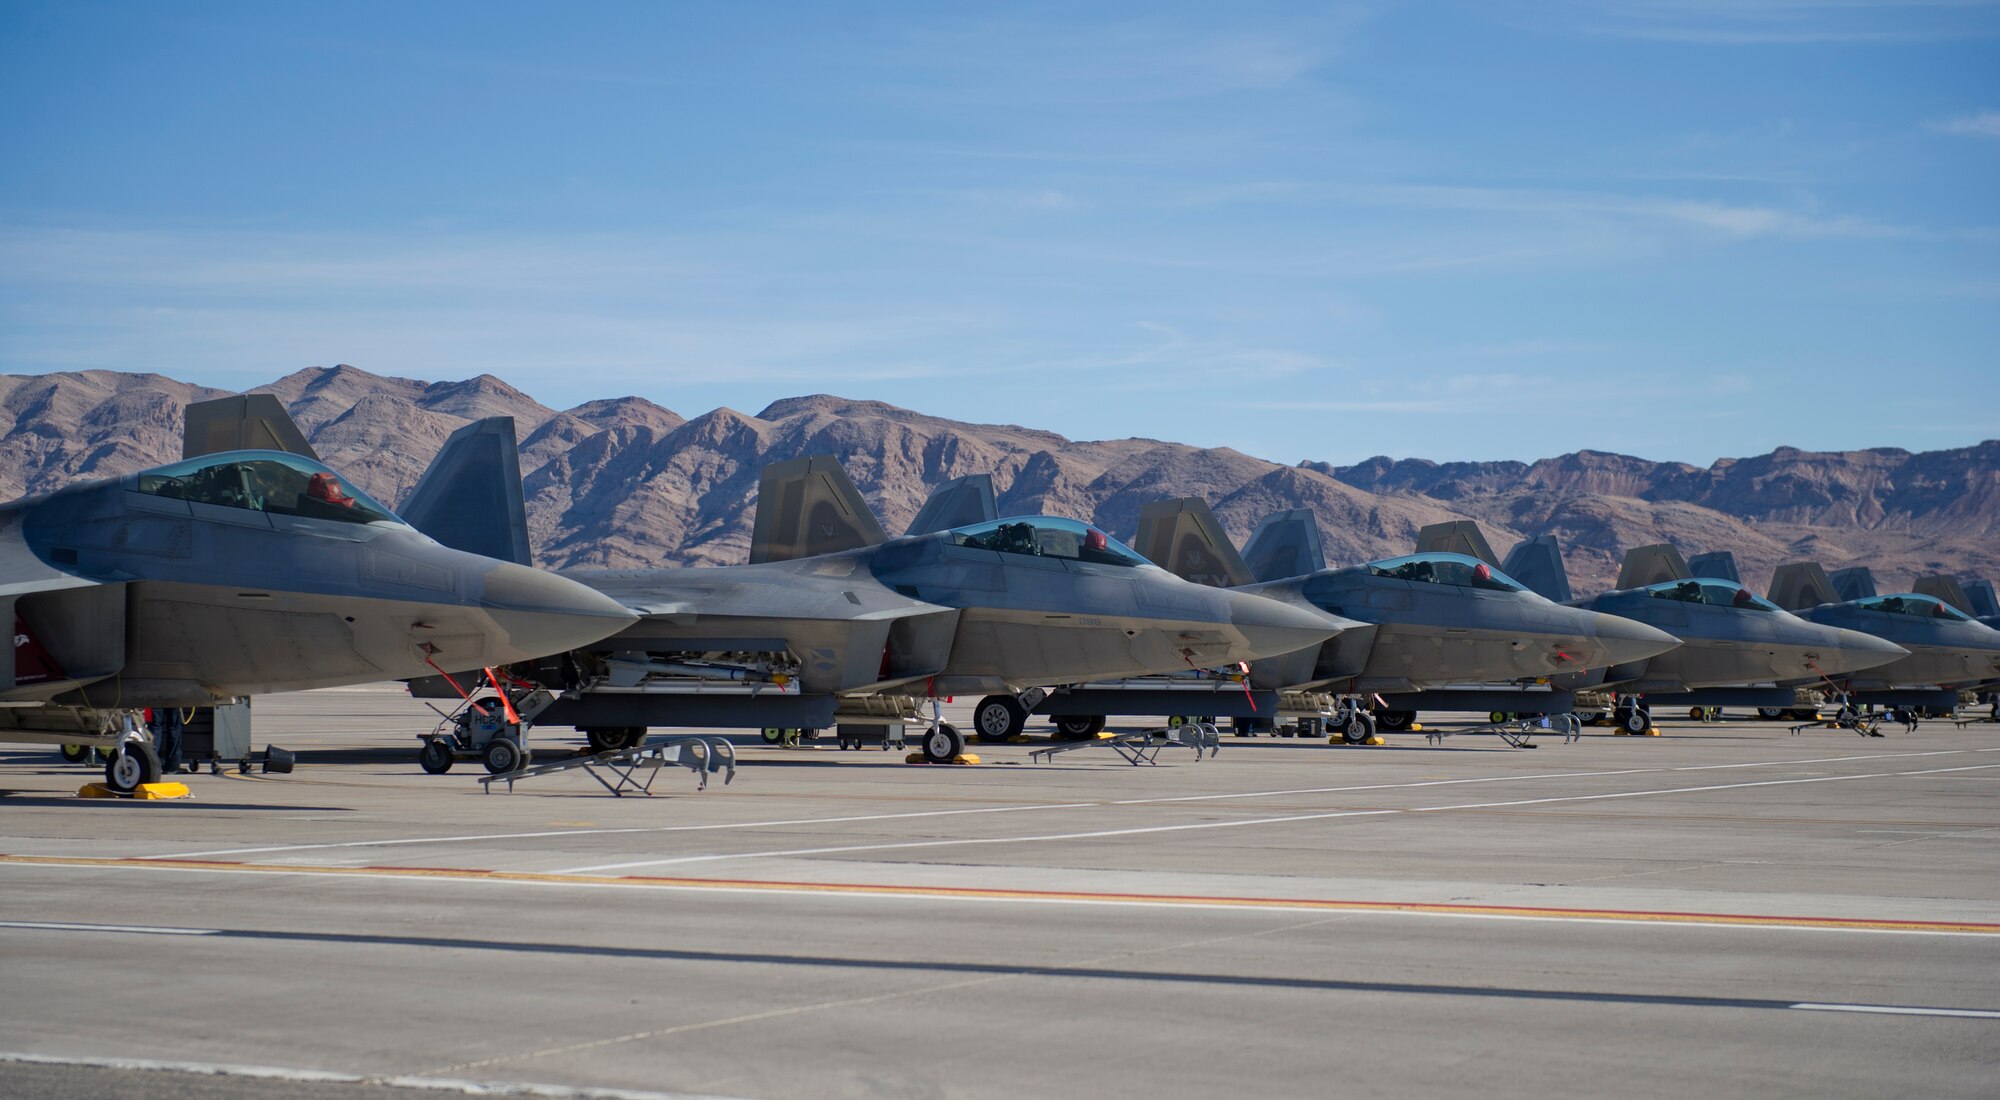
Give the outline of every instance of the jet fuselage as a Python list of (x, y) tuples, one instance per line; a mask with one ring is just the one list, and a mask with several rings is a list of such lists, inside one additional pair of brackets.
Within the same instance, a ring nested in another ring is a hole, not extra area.
[(15, 673), (0, 698), (94, 708), (206, 705), (235, 696), (387, 680), (430, 673), (426, 658), (453, 669), (519, 661), (579, 645), (615, 631), (634, 617), (612, 600), (548, 573), (448, 549), (426, 538), (311, 459), (275, 452), (228, 452), (107, 481), (79, 485), (0, 507), (0, 594), (9, 597), (17, 625)]
[(1708, 688), (1808, 682), (1886, 663), (1901, 657), (1901, 651), (1877, 638), (1802, 619), (1748, 593), (1741, 585), (1717, 579), (1699, 578), (1608, 592), (1577, 602), (1577, 606), (1642, 622), (1680, 638), (1682, 646), (1647, 659), (1614, 666), (1606, 675), (1606, 684), (1631, 693), (1672, 693)]
[(1861, 632), (1892, 643), (1908, 652), (1906, 656), (1847, 677), (1854, 689), (1867, 690), (1922, 686), (1957, 687), (1977, 684), (2000, 677), (2000, 631), (1974, 620), (1931, 596), (1906, 593), (1838, 603), (1821, 604), (1800, 613), (1815, 623)]
[(1344, 634), (1325, 645), (1307, 686), (1359, 692), (1402, 692), (1466, 682), (1524, 681), (1601, 667), (1671, 649), (1675, 639), (1638, 623), (1558, 604), (1526, 590), (1475, 559), (1458, 554), (1434, 553), (1381, 561), (1238, 589), (1313, 607), (1372, 626)]
[(1098, 533), (1096, 548), (1083, 544), (1094, 532), (1076, 521), (1030, 516), (893, 541), (856, 550), (760, 565), (568, 574), (644, 614), (641, 621), (595, 649), (653, 652), (788, 650), (800, 660), (800, 688), (806, 692), (864, 693), (922, 681), (930, 692), (1020, 691), (1026, 688), (1206, 667), (1316, 646), (1342, 627), (1320, 612), (1183, 582)]

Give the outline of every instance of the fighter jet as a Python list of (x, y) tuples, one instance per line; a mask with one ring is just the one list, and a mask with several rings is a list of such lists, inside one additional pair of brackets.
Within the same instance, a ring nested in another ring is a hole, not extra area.
[[(1478, 555), (1436, 549), (1341, 569), (1326, 569), (1313, 514), (1299, 509), (1264, 518), (1240, 557), (1203, 500), (1188, 498), (1151, 503), (1142, 510), (1138, 545), (1148, 556), (1184, 577), (1327, 612), (1368, 624), (1327, 642), (1309, 663), (1282, 670), (1253, 668), (1253, 681), (1275, 674), (1287, 690), (1321, 690), (1346, 695), (1417, 692), (1446, 685), (1496, 681), (1525, 682), (1641, 659), (1673, 648), (1674, 637), (1628, 619), (1563, 607), (1524, 588)], [(1478, 531), (1454, 527), (1430, 532), (1440, 538), (1455, 537), (1490, 558)], [(1389, 728), (1407, 728), (1414, 713), (1393, 708), (1381, 717)]]
[(1613, 719), (1634, 733), (1650, 728), (1650, 706), (1664, 702), (1695, 706), (1790, 707), (1796, 698), (1792, 686), (1825, 681), (1904, 657), (1902, 649), (1874, 636), (1802, 619), (1751, 592), (1735, 579), (1734, 559), (1725, 552), (1697, 556), (1696, 561), (1713, 576), (1697, 576), (1674, 546), (1661, 544), (1629, 550), (1613, 590), (1585, 599), (1569, 599), (1569, 585), (1555, 539), (1546, 535), (1517, 544), (1505, 560), (1508, 571), (1552, 598), (1560, 596), (1573, 606), (1640, 621), (1679, 637), (1681, 647), (1647, 659), (1618, 665), (1607, 671), (1603, 685), (1621, 695)]
[[(1244, 594), (1215, 592), (1175, 578), (1086, 522), (1047, 516), (1010, 517), (889, 540), (836, 459), (818, 456), (772, 465), (761, 477), (749, 562), (743, 566), (563, 571), (643, 616), (620, 634), (528, 671), (539, 681), (570, 690), (540, 721), (585, 729), (599, 748), (626, 743), (649, 725), (827, 726), (838, 713), (866, 713), (886, 697), (929, 699), (967, 692), (1021, 694), (1043, 686), (1250, 660), (1317, 646), (1346, 625), (1322, 613)], [(466, 461), (456, 453), (474, 444), (477, 424), (447, 442), (436, 481), (476, 494), (496, 476), (493, 464)], [(964, 736), (945, 722), (934, 722), (922, 741), (925, 758), (944, 762), (963, 752)], [(478, 533), (438, 533), (468, 549), (503, 551), (511, 540), (498, 513)]]
[(1771, 600), (1817, 623), (1863, 632), (1895, 644), (1907, 652), (1899, 659), (1872, 667), (1845, 680), (1855, 702), (1895, 706), (1919, 706), (1947, 712), (1956, 705), (1956, 690), (2000, 678), (2000, 633), (1936, 596), (1913, 592), (1878, 595), (1872, 573), (1865, 568), (1844, 569), (1830, 577), (1816, 561), (1784, 564), (1773, 574)]
[[(258, 449), (209, 452), (191, 432), (196, 457), (119, 478), (89, 482), (0, 506), (0, 594), (12, 608), (16, 657), (0, 693), (0, 739), (40, 744), (69, 743), (112, 748), (106, 781), (121, 792), (160, 778), (160, 764), (135, 718), (138, 708), (208, 706), (240, 696), (396, 679), (428, 672), (434, 662), (458, 668), (522, 661), (594, 641), (634, 621), (634, 614), (595, 591), (547, 573), (443, 547), (321, 463), (304, 454)], [(259, 423), (278, 403), (267, 395), (262, 400), (233, 398), (235, 429), (218, 429), (218, 438), (281, 442)], [(212, 423), (198, 409), (193, 426), (204, 434)]]

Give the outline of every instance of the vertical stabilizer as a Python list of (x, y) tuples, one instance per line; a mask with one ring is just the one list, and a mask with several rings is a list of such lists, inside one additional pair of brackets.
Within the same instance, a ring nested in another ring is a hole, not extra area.
[(1692, 576), (1726, 580), (1738, 584), (1743, 583), (1732, 551), (1715, 551), (1694, 556), (1687, 564)]
[(837, 459), (827, 455), (815, 455), (770, 465), (762, 471), (749, 561), (753, 564), (792, 560), (880, 544), (887, 536)]
[(1824, 568), (1817, 561), (1781, 564), (1774, 573), (1769, 594), (1770, 600), (1785, 610), (1794, 611), (1806, 610), (1822, 604), (1843, 602)]
[(1971, 613), (1978, 618), (2000, 617), (2000, 597), (1996, 597), (1995, 587), (1992, 582), (1983, 578), (1966, 579), (1962, 585), (1971, 607)]
[(915, 536), (999, 519), (991, 474), (974, 474), (958, 478), (940, 485), (933, 491), (905, 534)]
[(1560, 603), (1573, 599), (1557, 538), (1546, 534), (1515, 544), (1501, 568), (1507, 576), (1547, 599)]
[(1830, 580), (1839, 601), (1849, 601), (1875, 597), (1879, 592), (1871, 570), (1867, 567), (1851, 567), (1832, 572)]
[(1663, 582), (1688, 579), (1693, 575), (1679, 551), (1670, 544), (1656, 544), (1628, 550), (1614, 588), (1622, 590)]
[(1947, 575), (1929, 575), (1917, 578), (1912, 590), (1919, 594), (1931, 596), (1966, 614), (1976, 616), (1969, 595), (1956, 577)]
[(1316, 517), (1310, 509), (1293, 509), (1269, 514), (1258, 523), (1241, 555), (1255, 580), (1261, 582), (1304, 576), (1325, 569), (1326, 564)]
[(270, 394), (247, 394), (188, 404), (185, 411), (182, 457), (189, 458), (226, 451), (252, 449), (281, 451), (319, 459), (278, 398)]
[(1142, 507), (1134, 549), (1170, 572), (1192, 582), (1226, 588), (1252, 583), (1253, 575), (1204, 500), (1196, 497), (1152, 502)]
[(397, 511), (412, 526), (447, 547), (523, 565), (533, 564), (525, 521), (525, 507), (514, 421), (510, 415), (481, 419), (458, 429), (451, 435)]
[(1462, 520), (1428, 525), (1420, 530), (1417, 538), (1416, 553), (1448, 552), (1472, 556), (1496, 568), (1500, 568), (1500, 562), (1475, 521)]

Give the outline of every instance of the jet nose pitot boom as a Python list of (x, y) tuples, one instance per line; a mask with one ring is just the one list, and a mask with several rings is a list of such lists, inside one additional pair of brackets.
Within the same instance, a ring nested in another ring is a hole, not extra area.
[(1358, 625), (1353, 621), (1313, 608), (1249, 593), (1232, 591), (1224, 593), (1228, 602), (1231, 623), (1242, 637), (1249, 651), (1245, 659), (1254, 660), (1278, 656), (1317, 646), (1348, 628)]
[(485, 569), (471, 584), (473, 603), (498, 633), (492, 640), (492, 663), (512, 663), (575, 649), (612, 635), (638, 619), (637, 615), (620, 603), (587, 586), (549, 572), (504, 562), (473, 558), (484, 563)]
[(1606, 613), (1589, 613), (1591, 618), (1591, 633), (1606, 652), (1608, 665), (1614, 666), (1643, 660), (1681, 646), (1681, 639), (1655, 627), (1630, 619)]

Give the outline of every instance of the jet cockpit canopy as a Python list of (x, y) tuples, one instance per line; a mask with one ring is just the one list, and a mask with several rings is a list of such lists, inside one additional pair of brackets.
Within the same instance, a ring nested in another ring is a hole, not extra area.
[(1716, 578), (1690, 578), (1676, 581), (1667, 581), (1641, 587), (1638, 591), (1644, 592), (1655, 598), (1691, 603), (1758, 611), (1781, 611), (1777, 605), (1753, 593), (1739, 584)]
[(951, 545), (1005, 553), (1068, 559), (1089, 563), (1127, 567), (1150, 566), (1150, 562), (1123, 544), (1091, 525), (1071, 519), (1043, 516), (1011, 517), (953, 529), (945, 534)]
[(1855, 606), (1862, 609), (1907, 616), (1942, 619), (1954, 621), (1973, 621), (1971, 617), (1961, 612), (1939, 599), (1926, 595), (1908, 593), (1863, 599), (1855, 602)]
[(272, 451), (234, 451), (201, 456), (139, 473), (134, 488), (140, 493), (194, 503), (316, 519), (362, 524), (381, 522), (404, 524), (393, 512), (317, 461), (295, 454)]
[(1469, 555), (1443, 552), (1431, 552), (1386, 559), (1369, 563), (1363, 567), (1372, 575), (1404, 580), (1510, 592), (1526, 591), (1523, 586), (1487, 563)]

